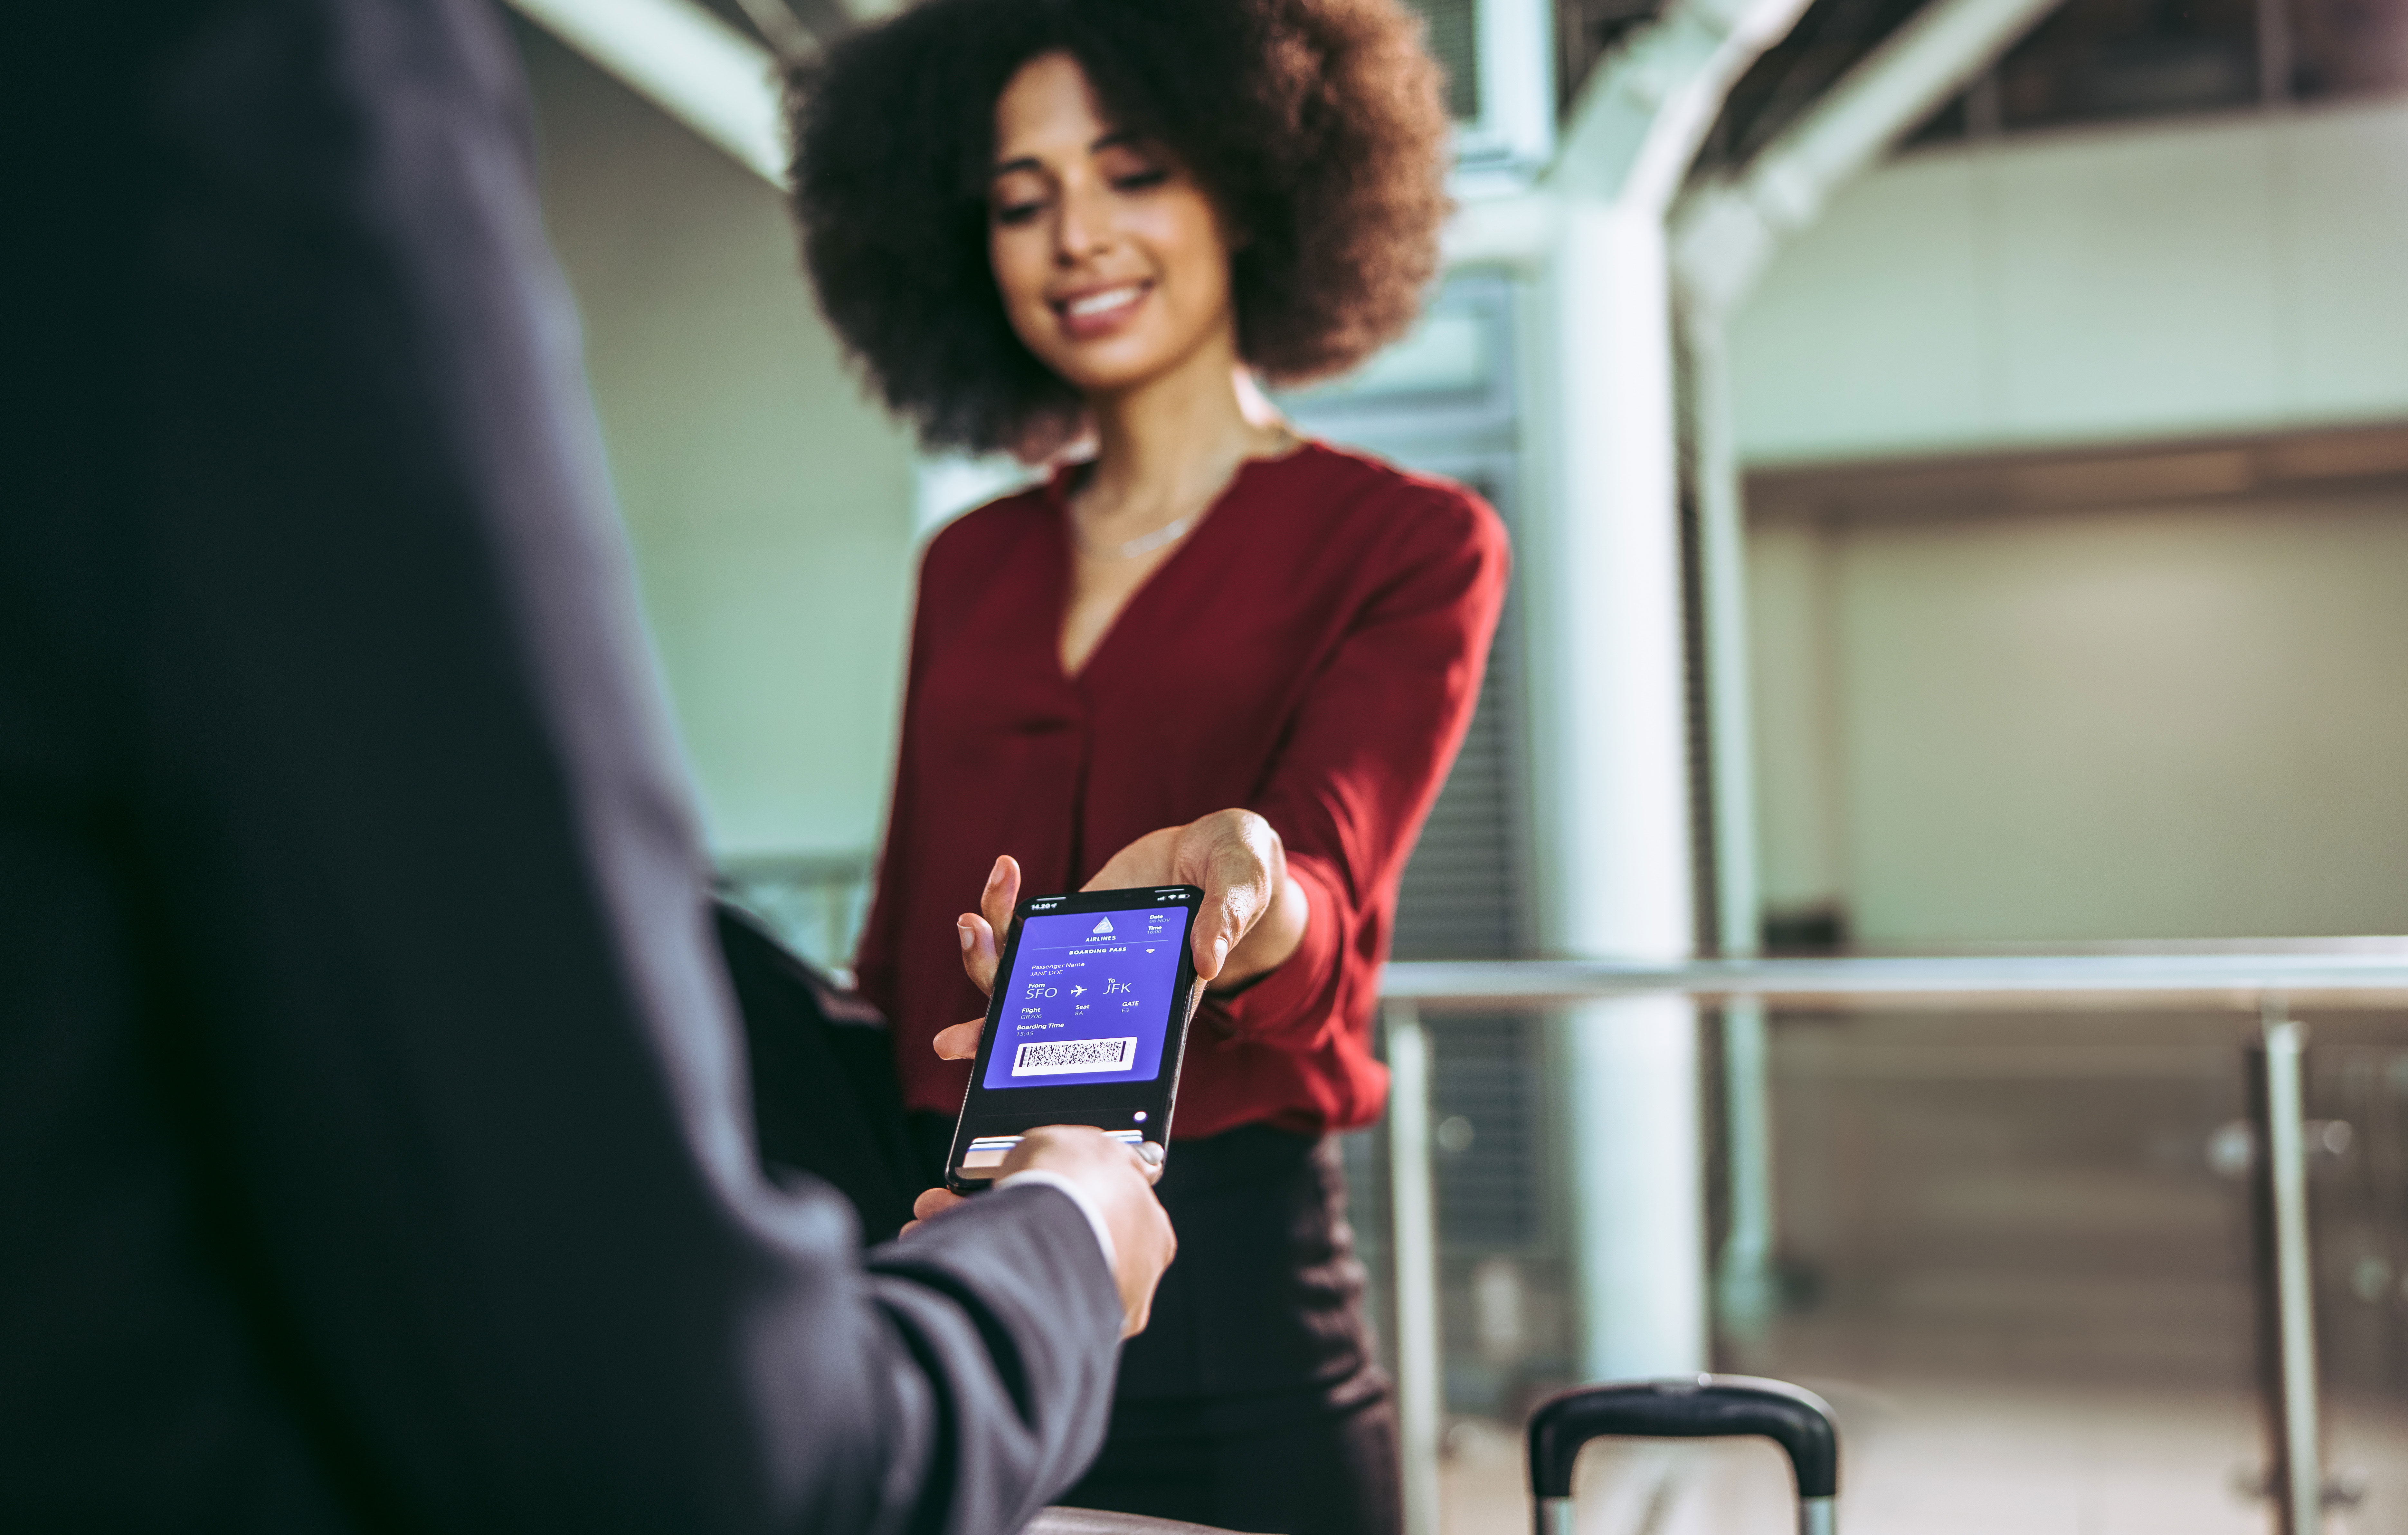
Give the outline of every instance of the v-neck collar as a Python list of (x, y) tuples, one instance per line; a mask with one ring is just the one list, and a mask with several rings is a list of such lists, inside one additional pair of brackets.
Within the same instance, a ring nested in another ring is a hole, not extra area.
[(1302, 436), (1295, 446), (1276, 455), (1246, 457), (1201, 513), (1192, 530), (1123, 600), (1076, 671), (1063, 667), (1061, 637), (1071, 590), (1071, 574), (1075, 551), (1070, 524), (1069, 488), (1076, 477), (1093, 466), (1094, 459), (1079, 460), (1059, 466), (1043, 485), (1044, 501), (1054, 514), (1050, 522), (1059, 544), (1055, 565), (1058, 585), (1046, 648), (1055, 674), (1069, 687), (1079, 689), (1128, 623), (1132, 611), (1223, 518), (1224, 509), (1258, 472), (1292, 465), (1323, 447), (1317, 439)]

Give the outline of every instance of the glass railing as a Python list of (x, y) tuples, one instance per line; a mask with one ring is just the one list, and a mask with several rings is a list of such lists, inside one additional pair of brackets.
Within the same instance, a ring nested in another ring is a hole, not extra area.
[(736, 856), (721, 860), (717, 881), (720, 892), (760, 917), (796, 953), (850, 983), (852, 960), (867, 913), (872, 861), (867, 852)]
[[(1383, 1034), (1395, 1085), (1386, 1122), (1347, 1140), (1354, 1222), (1397, 1384), (1410, 1535), (1498, 1535), (1527, 1528), (1517, 1430), (1535, 1399), (1583, 1378), (1581, 1190), (1567, 1158), (1567, 1030), (1616, 1026), (1599, 999), (1675, 996), (1698, 1003), (1710, 1261), (1691, 1265), (1714, 1292), (1713, 1368), (1800, 1380), (1833, 1399), (1844, 1434), (1841, 1526), (1855, 1531), (2293, 1531), (2400, 1528), (2408, 1495), (2408, 941), (2372, 941), (1952, 956), (1849, 957), (1646, 965), (1589, 962), (1396, 963), (1386, 971)], [(1632, 1447), (1598, 1451), (1618, 1485), (1586, 1535), (1784, 1528), (1779, 1464), (1767, 1453)]]

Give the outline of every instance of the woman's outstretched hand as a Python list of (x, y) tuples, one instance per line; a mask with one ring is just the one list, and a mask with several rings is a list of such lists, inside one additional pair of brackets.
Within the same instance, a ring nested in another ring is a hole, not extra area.
[[(1147, 834), (1120, 850), (1084, 887), (1092, 890), (1193, 883), (1205, 892), (1191, 939), (1197, 976), (1216, 990), (1228, 990), (1268, 972), (1286, 960), (1302, 941), (1312, 911), (1303, 885), (1287, 875), (1283, 839), (1261, 815), (1234, 808)], [(999, 960), (997, 934), (1008, 928), (1023, 882), (1017, 862), (1008, 855), (998, 858), (982, 894), (979, 911), (964, 913), (956, 923), (966, 973), (982, 991), (991, 994)], [(974, 1058), (983, 1026), (982, 1018), (948, 1027), (935, 1037), (936, 1053), (944, 1059)]]
[(1084, 889), (1111, 889), (1192, 883), (1205, 892), (1192, 939), (1197, 974), (1215, 990), (1227, 990), (1269, 971), (1287, 959), (1301, 942), (1311, 912), (1303, 886), (1288, 877), (1283, 840), (1266, 819), (1251, 811), (1233, 809), (1214, 812), (1190, 823), (1147, 834), (1117, 852)]

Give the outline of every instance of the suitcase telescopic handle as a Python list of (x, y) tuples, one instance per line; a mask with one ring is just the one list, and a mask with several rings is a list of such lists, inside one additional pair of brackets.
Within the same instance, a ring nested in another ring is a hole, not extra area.
[(1782, 1382), (1738, 1376), (1702, 1374), (1654, 1381), (1578, 1387), (1557, 1394), (1536, 1409), (1528, 1427), (1530, 1475), (1536, 1502), (1536, 1535), (1573, 1535), (1571, 1480), (1575, 1461), (1585, 1443), (1598, 1437), (1694, 1438), (1756, 1436), (1770, 1438), (1785, 1451), (1796, 1477), (1801, 1535), (1832, 1535), (1838, 1464), (1837, 1435), (1827, 1404), (1812, 1393)]

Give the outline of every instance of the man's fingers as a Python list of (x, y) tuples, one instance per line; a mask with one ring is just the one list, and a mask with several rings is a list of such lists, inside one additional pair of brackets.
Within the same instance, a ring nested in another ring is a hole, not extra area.
[(927, 1219), (966, 1203), (965, 1198), (947, 1189), (932, 1187), (922, 1192), (915, 1199), (913, 1207), (914, 1217)]
[(1042, 1169), (1068, 1178), (1089, 1197), (1111, 1234), (1116, 1262), (1115, 1278), (1124, 1308), (1124, 1338), (1144, 1327), (1155, 1285), (1176, 1251), (1176, 1236), (1161, 1203), (1147, 1185), (1149, 1169), (1143, 1155), (1111, 1140), (1091, 1126), (1051, 1126), (1030, 1129), (999, 1169), (1005, 1178), (1025, 1169)]
[(924, 1191), (915, 1198), (913, 1208), (914, 1219), (904, 1224), (897, 1233), (898, 1237), (909, 1235), (925, 1222), (967, 1202), (963, 1197), (942, 1188), (931, 1188)]
[(933, 1040), (934, 1050), (939, 1058), (951, 1060), (970, 1059), (975, 1058), (983, 1028), (984, 1019), (975, 1019), (939, 1030)]

